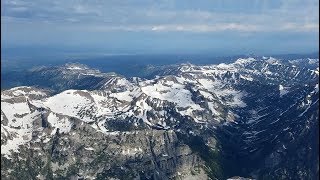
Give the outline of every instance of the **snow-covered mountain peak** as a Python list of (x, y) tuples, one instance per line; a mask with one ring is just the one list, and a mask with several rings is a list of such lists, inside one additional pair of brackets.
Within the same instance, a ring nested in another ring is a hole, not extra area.
[(319, 59), (306, 58), (308, 59), (308, 63), (311, 64), (319, 64)]
[(36, 87), (22, 86), (17, 86), (19, 87), (12, 88), (8, 90), (5, 90), (1, 92), (1, 100), (13, 98), (22, 97), (32, 99), (41, 99), (47, 97), (51, 92), (50, 90), (35, 88)]
[(265, 61), (270, 64), (273, 65), (277, 65), (282, 64), (282, 61), (278, 59), (271, 57), (270, 57), (265, 60)]
[(255, 61), (257, 61), (255, 58), (251, 57), (247, 58), (240, 58), (235, 61), (235, 64), (246, 65), (247, 65)]
[(67, 69), (70, 70), (86, 70), (90, 69), (89, 67), (83, 64), (77, 63), (67, 63), (63, 66)]

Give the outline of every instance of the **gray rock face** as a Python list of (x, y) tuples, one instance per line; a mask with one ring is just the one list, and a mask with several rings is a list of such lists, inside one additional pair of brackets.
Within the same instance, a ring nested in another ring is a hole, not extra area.
[[(107, 135), (95, 131), (94, 129), (75, 120), (72, 130), (69, 134), (61, 134), (57, 131), (48, 142), (40, 142), (30, 141), (30, 148), (21, 148), (19, 153), (14, 153), (11, 159), (2, 158), (2, 178), (7, 179), (14, 179), (17, 177), (22, 177), (26, 179), (31, 179), (43, 177), (50, 179), (68, 178), (73, 179), (81, 178), (90, 179), (94, 178), (101, 179), (182, 179), (189, 177), (196, 179), (207, 179), (207, 177), (203, 172), (203, 167), (204, 163), (198, 155), (192, 152), (188, 145), (184, 144), (178, 140), (176, 135), (173, 131), (155, 130), (148, 130), (125, 132), (118, 132)], [(25, 165), (25, 169), (17, 170)]]

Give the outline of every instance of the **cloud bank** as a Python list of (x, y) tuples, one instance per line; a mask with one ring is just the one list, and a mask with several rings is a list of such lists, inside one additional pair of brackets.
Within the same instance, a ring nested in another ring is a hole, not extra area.
[(202, 33), (206, 32), (229, 31), (254, 32), (265, 31), (291, 31), (314, 32), (318, 31), (319, 25), (319, 1), (313, 0), (249, 0), (235, 1), (227, 0), (205, 1), (186, 1), (180, 0), (170, 1), (162, 0), (158, 1), (146, 0), (136, 1), (126, 0), (120, 1), (110, 0), (106, 1), (98, 0), (58, 0), (54, 1), (46, 0), (2, 0), (2, 20), (7, 23), (31, 23), (38, 24), (45, 23), (55, 24), (63, 26), (71, 26), (88, 30), (109, 31), (115, 30), (119, 31), (151, 31), (155, 32), (172, 31), (178, 31), (197, 32)]

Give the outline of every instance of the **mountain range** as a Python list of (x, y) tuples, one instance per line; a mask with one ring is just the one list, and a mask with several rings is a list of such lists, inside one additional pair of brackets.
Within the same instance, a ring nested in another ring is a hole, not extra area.
[(148, 77), (127, 77), (114, 73), (105, 73), (78, 63), (70, 63), (60, 66), (45, 66), (32, 68), (25, 73), (24, 85), (1, 91), (1, 178), (8, 179), (192, 179), (319, 179), (319, 59), (304, 58), (287, 60), (270, 57), (249, 57), (238, 59), (231, 63), (222, 63), (214, 65), (195, 65), (190, 63), (171, 65), (151, 66), (146, 69)]

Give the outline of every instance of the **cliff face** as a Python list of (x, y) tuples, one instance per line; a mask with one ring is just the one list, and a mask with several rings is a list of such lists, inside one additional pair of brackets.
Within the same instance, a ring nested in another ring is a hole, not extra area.
[[(15, 179), (18, 177), (24, 179), (32, 179), (36, 178), (41, 179), (78, 178), (92, 179), (94, 177), (98, 179), (185, 179), (189, 178), (194, 179), (207, 179), (207, 175), (204, 171), (204, 162), (196, 153), (192, 152), (189, 146), (179, 141), (176, 135), (173, 131), (156, 130), (147, 130), (124, 132), (115, 132), (107, 135), (96, 131), (92, 128), (74, 119), (74, 123), (69, 134), (59, 133), (59, 129), (55, 132), (50, 140), (45, 139), (31, 142), (29, 148), (21, 147), (18, 153), (13, 153), (10, 159), (2, 157), (2, 165), (1, 170), (3, 179)], [(45, 132), (52, 133), (49, 127)]]

